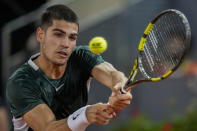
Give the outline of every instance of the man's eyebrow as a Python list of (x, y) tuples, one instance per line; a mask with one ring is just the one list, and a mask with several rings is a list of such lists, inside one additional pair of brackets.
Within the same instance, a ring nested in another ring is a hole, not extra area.
[[(66, 34), (66, 32), (58, 28), (56, 28), (51, 31), (56, 31)], [(70, 35), (77, 36), (78, 36), (78, 33), (73, 33)]]
[(74, 36), (78, 36), (78, 33), (73, 33), (70, 35)]
[(56, 28), (51, 31), (58, 31), (62, 33), (66, 34), (66, 32), (60, 29)]

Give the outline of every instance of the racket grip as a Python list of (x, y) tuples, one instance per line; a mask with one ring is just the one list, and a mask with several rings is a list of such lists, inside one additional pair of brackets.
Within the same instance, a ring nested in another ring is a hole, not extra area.
[(120, 93), (123, 94), (125, 94), (130, 90), (129, 86), (132, 84), (127, 84), (129, 83), (125, 84), (125, 86), (120, 89)]
[(126, 94), (126, 92), (123, 87), (122, 89), (121, 87), (120, 92), (122, 94)]

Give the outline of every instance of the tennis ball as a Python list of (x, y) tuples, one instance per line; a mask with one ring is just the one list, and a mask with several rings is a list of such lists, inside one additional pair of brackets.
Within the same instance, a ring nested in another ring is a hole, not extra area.
[(95, 54), (100, 54), (104, 52), (107, 48), (107, 41), (102, 37), (98, 36), (93, 38), (92, 38), (89, 43), (89, 47), (91, 52)]

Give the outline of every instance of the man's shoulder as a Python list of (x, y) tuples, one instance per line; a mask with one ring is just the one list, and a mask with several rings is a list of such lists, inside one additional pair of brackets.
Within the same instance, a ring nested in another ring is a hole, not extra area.
[(86, 57), (90, 55), (91, 57), (91, 53), (89, 47), (90, 46), (84, 45), (78, 45), (80, 46), (76, 46), (71, 55), (70, 60), (72, 60), (76, 61), (77, 60), (78, 61), (82, 59), (82, 57), (85, 57), (86, 55)]
[(80, 46), (76, 46), (73, 52), (76, 53), (80, 51), (90, 51), (89, 46), (85, 45), (78, 45)]
[(27, 76), (25, 77), (30, 76), (31, 76), (33, 72), (32, 68), (31, 68), (27, 62), (22, 65), (17, 69), (16, 69), (10, 77), (9, 79), (18, 78), (18, 77), (22, 77)]
[(30, 64), (26, 63), (24, 64), (15, 71), (10, 77), (7, 82), (6, 91), (7, 96), (9, 96), (9, 98), (15, 98), (17, 95), (17, 97), (25, 95), (24, 91), (25, 92), (32, 92), (33, 90), (37, 90), (39, 89), (37, 85), (37, 81), (38, 77), (35, 72), (29, 65)]
[(9, 77), (8, 82), (8, 83), (12, 82), (17, 83), (21, 81), (27, 81), (29, 80), (34, 81), (36, 77), (36, 73), (35, 72), (32, 68), (32, 66), (31, 68), (27, 62), (25, 63), (13, 72), (13, 74)]

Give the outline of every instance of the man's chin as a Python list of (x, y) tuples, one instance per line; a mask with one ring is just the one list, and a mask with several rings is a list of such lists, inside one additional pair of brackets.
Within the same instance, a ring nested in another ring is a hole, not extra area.
[(66, 64), (64, 63), (54, 63), (58, 66), (64, 66)]
[(64, 66), (66, 63), (66, 61), (56, 61), (52, 63), (56, 64), (54, 65), (60, 66)]

